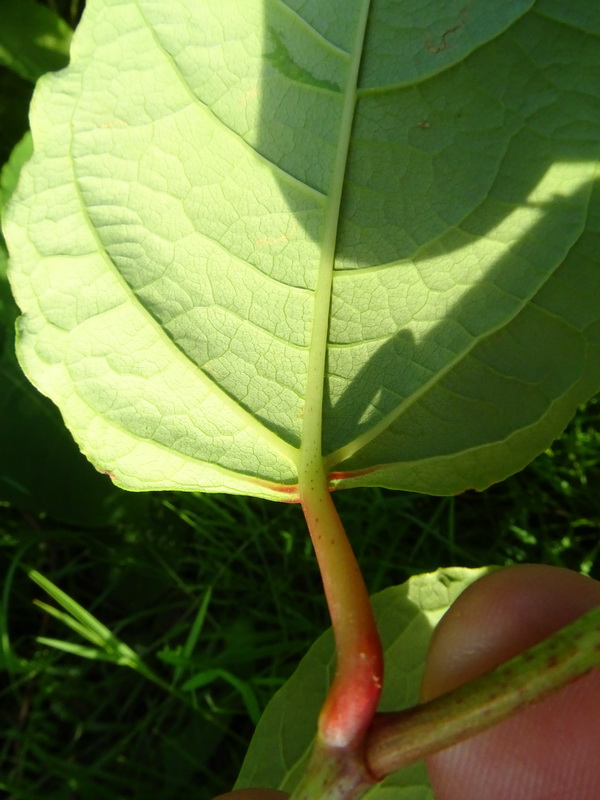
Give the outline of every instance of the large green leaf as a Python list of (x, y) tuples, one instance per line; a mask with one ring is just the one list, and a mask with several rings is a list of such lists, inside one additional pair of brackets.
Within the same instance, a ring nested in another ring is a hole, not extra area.
[[(301, 775), (315, 735), (315, 720), (323, 703), (334, 668), (334, 646), (330, 630), (315, 643), (284, 687), (273, 698), (259, 722), (235, 788), (269, 787), (292, 791)], [(380, 711), (401, 710), (417, 702), (426, 653), (433, 629), (441, 617), (464, 589), (487, 572), (486, 568), (474, 570), (451, 568), (412, 578), (403, 585), (386, 589), (372, 598), (385, 653), (386, 677)], [(432, 795), (423, 765), (419, 764), (403, 770), (370, 790), (366, 796), (371, 800), (430, 800)]]
[(123, 487), (222, 490), (295, 500), (299, 450), (308, 420), (322, 416), (324, 457), (333, 485), (375, 484), (441, 494), (484, 487), (527, 464), (564, 427), (578, 403), (598, 390), (600, 358), (600, 195), (597, 178), (600, 149), (600, 5), (584, 0), (477, 0), (467, 5), (457, 0), (203, 0), (90, 0), (73, 45), (71, 66), (60, 74), (41, 79), (30, 115), (36, 149), (6, 221), (14, 287), (21, 308), (20, 359), (33, 382), (57, 403), (83, 451)]

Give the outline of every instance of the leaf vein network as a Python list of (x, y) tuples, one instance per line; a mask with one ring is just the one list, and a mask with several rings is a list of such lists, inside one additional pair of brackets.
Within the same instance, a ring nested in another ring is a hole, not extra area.
[(176, 357), (187, 369), (191, 369), (209, 391), (215, 392), (221, 401), (244, 426), (271, 443), (275, 450), (289, 460), (294, 462), (296, 449), (289, 444), (243, 407), (208, 374), (191, 360), (178, 344), (165, 330), (160, 322), (140, 300), (133, 289), (124, 278), (102, 242), (90, 218), (82, 195), (73, 155), (69, 145), (68, 155), (73, 176), (73, 182), (81, 210), (89, 229), (106, 264), (117, 278), (121, 286), (154, 327), (156, 334)]
[(375, 424), (371, 429), (345, 444), (327, 456), (326, 461), (329, 469), (354, 455), (379, 436), (393, 424), (400, 415), (404, 413), (417, 402), (432, 388), (443, 380), (453, 369), (470, 356), (475, 347), (505, 328), (508, 324), (516, 319), (531, 302), (541, 289), (548, 283), (563, 262), (556, 263), (541, 282), (533, 288), (529, 295), (523, 298), (521, 303), (517, 304), (511, 313), (506, 315), (503, 319), (479, 336), (473, 338), (471, 344), (464, 348), (429, 380), (424, 382), (411, 396), (407, 398), (394, 409), (386, 414), (381, 421)]
[[(207, 466), (225, 476), (232, 476), (250, 483), (255, 483), (251, 474), (247, 474), (221, 465), (216, 462), (208, 461), (178, 449), (175, 443), (165, 444), (157, 440), (139, 434), (129, 428), (125, 427), (114, 419), (107, 416), (95, 410), (96, 414), (107, 421), (110, 425), (136, 441), (146, 444), (150, 442), (152, 446), (171, 455), (174, 449), (181, 457), (189, 462)], [(77, 395), (84, 404), (88, 404), (86, 398), (77, 390), (75, 380), (73, 380), (74, 390)], [(263, 479), (260, 480), (274, 487), (278, 485), (274, 482)]]
[(236, 142), (250, 152), (257, 159), (280, 178), (314, 198), (319, 198), (323, 203), (327, 197), (319, 190), (300, 180), (277, 164), (267, 158), (249, 143), (238, 133), (228, 125), (203, 101), (193, 92), (172, 55), (168, 51), (161, 42), (155, 30), (149, 23), (140, 5), (140, 0), (134, 0), (144, 24), (155, 43), (159, 51), (170, 65), (174, 74), (190, 98), (192, 105), (199, 109), (204, 113), (210, 116), (211, 120), (230, 136), (235, 138)]
[[(277, 334), (248, 318), (243, 316), (232, 309), (221, 304), (214, 304), (211, 308), (217, 307), (227, 315), (232, 317), (241, 323), (246, 324), (258, 331), (267, 335), (272, 339), (279, 342), (292, 349), (305, 352), (308, 348), (303, 344), (297, 344)], [(184, 318), (192, 311), (196, 310), (195, 306), (194, 308), (183, 311), (171, 317), (165, 324), (170, 324), (180, 318)]]
[[(250, 269), (263, 279), (268, 280), (279, 286), (282, 286), (292, 291), (307, 294), (313, 294), (314, 289), (304, 286), (300, 286), (283, 281), (264, 271), (251, 262), (244, 259), (231, 252), (223, 243), (206, 233), (194, 227), (194, 231), (193, 235), (196, 235), (220, 249), (223, 253), (233, 261)], [(190, 223), (194, 226), (194, 220), (185, 212)]]

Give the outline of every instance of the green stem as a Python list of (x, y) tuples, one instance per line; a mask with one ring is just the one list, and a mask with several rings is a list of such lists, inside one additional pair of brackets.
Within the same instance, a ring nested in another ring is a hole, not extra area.
[(338, 750), (318, 744), (311, 754), (311, 760), (289, 800), (358, 800), (365, 791), (372, 786), (375, 781), (365, 770), (363, 752), (358, 752), (349, 755), (346, 750)]
[(380, 640), (366, 587), (345, 531), (331, 497), (324, 470), (315, 471), (300, 482), (301, 501), (319, 564), (332, 622), (337, 658), (335, 677), (319, 718), (319, 740), (324, 746), (354, 750), (359, 747), (375, 712), (380, 695), (383, 675), (383, 658)]
[(367, 765), (377, 780), (381, 780), (404, 766), (450, 746), (490, 727), (519, 711), (600, 665), (600, 605), (542, 642), (476, 680), (438, 698), (402, 712), (379, 714), (368, 732), (365, 745)]

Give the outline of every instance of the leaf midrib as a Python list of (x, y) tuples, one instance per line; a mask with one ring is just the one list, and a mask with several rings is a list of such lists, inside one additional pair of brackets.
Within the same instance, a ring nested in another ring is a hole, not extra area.
[(355, 44), (352, 52), (343, 99), (338, 142), (325, 211), (323, 233), (315, 294), (307, 376), (306, 393), (300, 451), (299, 482), (306, 480), (308, 475), (323, 469), (322, 441), (323, 405), (331, 300), (338, 225), (357, 96), (358, 78), (363, 52), (371, 0), (363, 0), (357, 21)]

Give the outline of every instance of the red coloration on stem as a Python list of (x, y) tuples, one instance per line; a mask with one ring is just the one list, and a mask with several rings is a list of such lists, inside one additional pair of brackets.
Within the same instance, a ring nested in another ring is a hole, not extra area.
[(383, 665), (379, 657), (379, 640), (365, 639), (359, 646), (359, 650), (352, 659), (346, 662), (344, 670), (338, 669), (335, 679), (320, 714), (319, 727), (328, 743), (334, 746), (352, 746), (361, 740), (376, 710), (382, 686)]
[(328, 490), (326, 478), (323, 474), (322, 481), (311, 481), (301, 491), (301, 501), (319, 564), (330, 613), (336, 646), (337, 661), (335, 678), (319, 718), (319, 738), (328, 747), (355, 750), (360, 748), (366, 731), (372, 720), (380, 697), (383, 675), (383, 658), (380, 640), (367, 591), (353, 552)]

